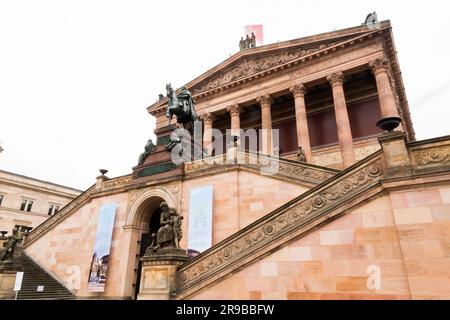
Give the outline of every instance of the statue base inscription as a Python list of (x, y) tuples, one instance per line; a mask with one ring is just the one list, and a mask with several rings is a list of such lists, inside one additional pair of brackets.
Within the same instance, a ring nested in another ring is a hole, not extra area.
[(177, 268), (186, 261), (189, 260), (185, 250), (172, 248), (168, 249), (160, 249), (154, 253), (150, 253), (141, 258), (142, 264), (141, 270), (140, 291), (137, 297), (138, 300), (172, 300), (172, 293), (177, 289), (176, 278)]

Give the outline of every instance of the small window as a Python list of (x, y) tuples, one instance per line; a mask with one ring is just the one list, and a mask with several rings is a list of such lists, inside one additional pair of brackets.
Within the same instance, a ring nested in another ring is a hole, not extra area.
[(0, 205), (1, 207), (4, 196), (2, 195), (0, 195)]
[(21, 204), (20, 209), (22, 211), (31, 212), (32, 208), (34, 202), (31, 200), (23, 199)]
[(51, 216), (55, 214), (59, 211), (60, 205), (58, 204), (50, 204), (49, 207), (48, 211), (48, 215)]
[(27, 204), (28, 201), (26, 200), (22, 200), (21, 206), (20, 209), (21, 211), (25, 211)]
[(19, 225), (15, 225), (15, 228), (18, 228), (19, 232), (29, 233), (33, 228), (28, 226)]
[(33, 201), (28, 201), (27, 212), (31, 212), (32, 206), (33, 205)]

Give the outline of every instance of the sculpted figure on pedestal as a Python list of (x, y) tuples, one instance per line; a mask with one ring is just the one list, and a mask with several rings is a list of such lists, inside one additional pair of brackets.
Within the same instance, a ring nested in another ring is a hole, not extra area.
[(300, 148), (299, 146), (297, 153), (297, 161), (300, 162), (306, 162), (306, 156), (304, 151), (301, 146)]
[(245, 48), (250, 48), (251, 43), (251, 39), (247, 33), (245, 41)]
[(177, 122), (185, 128), (189, 126), (193, 126), (193, 124), (197, 119), (197, 115), (195, 109), (195, 105), (194, 100), (190, 91), (185, 87), (183, 87), (179, 95), (177, 96), (170, 83), (166, 85), (167, 94), (169, 101), (167, 111), (167, 116), (169, 119), (169, 126), (174, 114), (177, 118)]
[(172, 249), (170, 248), (179, 249), (179, 242), (182, 238), (181, 221), (184, 218), (178, 214), (174, 208), (169, 208), (166, 202), (162, 202), (160, 205), (161, 210), (160, 221), (160, 227), (156, 234), (152, 234), (153, 242), (150, 248), (153, 252), (157, 252), (160, 249), (165, 249), (163, 248)]
[(256, 37), (254, 33), (252, 31), (251, 36), (251, 47), (256, 47)]
[(245, 48), (245, 41), (242, 36), (239, 42), (239, 46), (240, 50), (246, 49)]
[(140, 154), (138, 162), (138, 165), (143, 165), (148, 155), (156, 149), (156, 144), (155, 146), (152, 140), (153, 139), (149, 139), (144, 149), (144, 152)]
[(21, 242), (24, 238), (19, 235), (19, 230), (16, 226), (13, 231), (12, 235), (7, 237), (7, 239), (5, 243), (4, 244), (4, 248), (0, 249), (0, 261), (4, 262), (7, 261), (11, 261), (16, 251), (17, 244)]

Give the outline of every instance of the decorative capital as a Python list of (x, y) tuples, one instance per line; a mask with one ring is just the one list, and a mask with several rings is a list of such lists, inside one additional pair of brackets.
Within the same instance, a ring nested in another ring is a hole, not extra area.
[(369, 66), (373, 74), (375, 75), (381, 72), (388, 72), (389, 68), (389, 62), (387, 59), (383, 58), (379, 58), (369, 63)]
[(307, 92), (307, 88), (302, 84), (297, 84), (290, 88), (290, 92), (293, 94), (294, 98), (301, 97), (303, 98)]
[(341, 72), (336, 72), (338, 73), (333, 73), (333, 74), (327, 77), (327, 79), (330, 83), (332, 87), (337, 86), (342, 86), (344, 82), (345, 78), (343, 73)]
[(205, 123), (203, 124), (213, 124), (211, 123), (215, 120), (215, 116), (211, 113), (205, 113), (200, 116), (201, 120)]
[(232, 117), (235, 116), (239, 116), (241, 109), (239, 105), (237, 104), (233, 105), (227, 107), (227, 112), (229, 112)]
[(264, 108), (265, 107), (270, 107), (272, 103), (273, 100), (272, 99), (270, 96), (271, 95), (265, 95), (257, 98), (256, 100), (260, 105), (260, 106)]

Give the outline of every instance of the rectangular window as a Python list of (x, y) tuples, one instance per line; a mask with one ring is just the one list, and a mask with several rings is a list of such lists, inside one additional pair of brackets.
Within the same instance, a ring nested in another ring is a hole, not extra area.
[(49, 207), (48, 211), (48, 215), (51, 216), (55, 214), (59, 211), (60, 205), (58, 204), (50, 204)]
[(27, 212), (31, 212), (32, 206), (33, 205), (33, 201), (28, 201)]
[(27, 204), (28, 201), (26, 200), (22, 200), (21, 206), (20, 209), (21, 211), (25, 211)]
[(18, 225), (14, 225), (16, 226), (14, 227), (19, 229), (19, 232), (29, 233), (33, 228), (28, 226)]
[(0, 205), (1, 207), (4, 196), (2, 195), (0, 195)]

